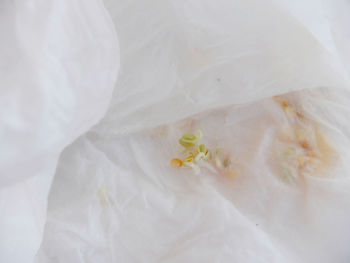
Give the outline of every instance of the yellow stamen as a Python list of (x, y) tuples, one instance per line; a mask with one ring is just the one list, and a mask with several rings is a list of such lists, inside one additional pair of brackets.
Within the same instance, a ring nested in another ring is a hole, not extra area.
[(184, 162), (189, 163), (189, 162), (193, 162), (194, 160), (194, 156), (192, 155), (190, 155), (184, 159)]
[(194, 160), (196, 162), (197, 162), (204, 157), (205, 157), (205, 154), (202, 152), (201, 152), (197, 154)]
[(181, 167), (183, 164), (182, 160), (175, 158), (173, 159), (172, 159), (170, 164), (171, 164), (172, 167), (177, 168)]
[(199, 153), (200, 152), (206, 153), (207, 149), (206, 151), (206, 146), (203, 144), (202, 143), (199, 147), (198, 151), (199, 149)]

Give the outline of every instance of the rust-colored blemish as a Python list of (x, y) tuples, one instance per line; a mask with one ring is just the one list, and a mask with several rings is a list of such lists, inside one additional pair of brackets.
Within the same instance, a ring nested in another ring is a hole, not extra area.
[(317, 123), (304, 118), (304, 115), (297, 111), (286, 101), (275, 96), (275, 101), (279, 103), (288, 117), (292, 117), (292, 112), (300, 121), (291, 123), (282, 130), (279, 137), (279, 141), (286, 145), (298, 145), (300, 150), (302, 149), (302, 153), (294, 156), (292, 155), (294, 162), (290, 162), (290, 155), (284, 155), (285, 160), (291, 168), (296, 165), (299, 177), (304, 178), (306, 174), (314, 176), (322, 176), (334, 163), (336, 155), (334, 147), (322, 132)]
[(289, 104), (285, 101), (283, 100), (280, 102), (282, 107), (285, 108), (289, 106)]
[(299, 119), (304, 119), (304, 115), (297, 111), (296, 114)]
[(334, 148), (329, 141), (323, 134), (318, 127), (314, 127), (314, 134), (315, 136), (314, 141), (315, 147), (311, 149), (309, 142), (305, 141), (299, 142), (300, 146), (305, 150), (304, 156), (299, 156), (297, 160), (298, 160), (299, 175), (305, 172), (307, 168), (312, 168), (310, 175), (315, 176), (322, 176), (332, 165), (334, 161), (336, 154)]
[(301, 141), (300, 144), (300, 146), (306, 150), (309, 150), (311, 148), (309, 142), (307, 141)]
[(292, 106), (291, 107), (290, 103), (285, 100), (280, 98), (276, 96), (275, 95), (274, 99), (276, 102), (280, 104), (287, 116), (287, 117), (292, 118), (294, 116), (301, 120), (304, 119), (304, 115), (298, 111)]

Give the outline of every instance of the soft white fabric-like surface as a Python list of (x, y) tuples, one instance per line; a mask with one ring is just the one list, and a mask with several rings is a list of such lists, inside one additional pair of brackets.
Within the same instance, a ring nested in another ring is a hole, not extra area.
[[(60, 161), (49, 199), (48, 217), (43, 241), (36, 259), (37, 263), (52, 262), (84, 263), (91, 262), (190, 262), (289, 263), (347, 263), (350, 257), (347, 246), (350, 236), (347, 226), (350, 217), (349, 200), (349, 126), (348, 121), (350, 100), (346, 53), (349, 48), (339, 40), (347, 39), (346, 24), (334, 18), (347, 7), (346, 2), (288, 1), (209, 1), (187, 0), (165, 1), (105, 0), (106, 5), (112, 16), (120, 39), (122, 68), (109, 110), (101, 122), (65, 150)], [(329, 167), (298, 177), (291, 183), (282, 181), (276, 151), (287, 142), (279, 141), (279, 136), (293, 127), (281, 108), (270, 96), (293, 92), (285, 97), (306, 116), (305, 122), (324, 135), (334, 149), (334, 163), (329, 161)], [(169, 161), (183, 151), (176, 143), (183, 132), (195, 130), (201, 128), (205, 135), (203, 140), (213, 148), (220, 146), (228, 149), (235, 158), (238, 171), (237, 177), (229, 179), (203, 168), (198, 176), (191, 170), (170, 168)]]
[(32, 261), (40, 245), (46, 216), (46, 206), (49, 191), (61, 151), (77, 137), (86, 131), (102, 117), (108, 106), (118, 70), (118, 46), (113, 26), (101, 2), (93, 0), (84, 1), (74, 0), (53, 0), (9, 1), (5, 0), (0, 2), (0, 82), (1, 90), (0, 103), (2, 109), (0, 115), (1, 130), (0, 137), (1, 151), (0, 156), (0, 262), (20, 263)]
[[(105, 128), (106, 132), (125, 133), (139, 130), (169, 121), (174, 121), (204, 110), (227, 105), (240, 104), (295, 90), (319, 87), (345, 88), (349, 85), (348, 76), (337, 54), (333, 52), (325, 34), (330, 30), (326, 27), (316, 29), (292, 15), (290, 8), (281, 1), (231, 1), (225, 0), (213, 1), (209, 0), (205, 1), (192, 0), (188, 1), (147, 1), (126, 0), (122, 1), (105, 1), (111, 13), (120, 36), (122, 71), (113, 99), (111, 107), (100, 129)], [(319, 18), (322, 14), (316, 13), (313, 17)]]
[[(337, 150), (337, 164), (325, 172), (306, 176), (299, 181), (289, 183), (282, 180), (276, 167), (270, 160), (274, 160), (277, 135), (289, 126), (288, 120), (278, 104), (271, 99), (267, 99), (249, 104), (204, 113), (185, 120), (130, 135), (105, 135), (96, 131), (88, 133), (67, 149), (62, 156), (49, 200), (48, 218), (43, 242), (36, 262), (224, 262), (325, 262), (347, 262), (350, 256), (348, 249), (350, 233), (347, 227), (350, 214), (349, 197), (350, 182), (347, 173), (349, 166), (349, 140), (341, 125), (350, 112), (343, 104), (350, 98), (350, 94), (342, 92), (329, 97), (329, 91), (316, 89), (312, 92), (301, 92), (286, 97), (291, 101), (297, 101), (307, 118), (315, 119)], [(239, 175), (230, 179), (204, 168), (198, 176), (190, 169), (174, 169), (169, 166), (170, 159), (179, 155), (182, 150), (177, 144), (177, 139), (184, 132), (201, 128), (205, 136), (202, 140), (212, 149), (222, 146), (231, 151)]]
[[(0, 262), (31, 262), (37, 251), (35, 262), (95, 263), (100, 262), (240, 262), (347, 263), (350, 257), (347, 247), (350, 235), (347, 225), (349, 221), (349, 102), (349, 4), (346, 0), (332, 1), (233, 0), (104, 0), (120, 39), (122, 70), (113, 94), (112, 89), (118, 65), (118, 51), (113, 25), (100, 2), (96, 0), (4, 1), (0, 4), (0, 31), (6, 38), (0, 43), (2, 100), (3, 109), (0, 118), (3, 129), (0, 139), (3, 149), (0, 161), (0, 208), (3, 215), (0, 220)], [(331, 152), (335, 158), (322, 169), (298, 176), (288, 183), (283, 181), (276, 153), (289, 143), (278, 138), (294, 126), (271, 96), (285, 94), (287, 99), (305, 115), (305, 123), (322, 134), (334, 149), (321, 152)], [(169, 161), (182, 151), (176, 142), (183, 132), (202, 129), (205, 135), (203, 139), (211, 147), (223, 146), (232, 153), (239, 173), (230, 179), (204, 168), (198, 176), (191, 170), (170, 168)], [(111, 98), (108, 112), (101, 122), (67, 148), (62, 154), (51, 190), (46, 218), (45, 211), (48, 193), (58, 157), (62, 149), (87, 130), (104, 115)], [(44, 222), (46, 222), (42, 243), (38, 252)]]

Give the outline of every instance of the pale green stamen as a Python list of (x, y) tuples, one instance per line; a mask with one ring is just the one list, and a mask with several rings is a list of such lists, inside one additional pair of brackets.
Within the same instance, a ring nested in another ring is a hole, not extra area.
[(202, 132), (199, 130), (194, 133), (196, 134), (191, 133), (187, 133), (183, 134), (183, 136), (179, 139), (179, 143), (188, 150), (189, 149), (193, 147), (198, 144), (199, 141), (203, 136)]

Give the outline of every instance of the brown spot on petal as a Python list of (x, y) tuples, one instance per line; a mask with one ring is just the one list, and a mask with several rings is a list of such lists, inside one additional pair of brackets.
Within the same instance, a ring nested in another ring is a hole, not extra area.
[(307, 150), (310, 149), (310, 145), (309, 142), (305, 141), (301, 141), (300, 144), (301, 147)]
[(303, 119), (304, 117), (304, 115), (299, 112), (296, 112), (296, 114), (299, 119)]
[(288, 107), (289, 105), (286, 101), (282, 100), (281, 102), (281, 106), (284, 108)]

